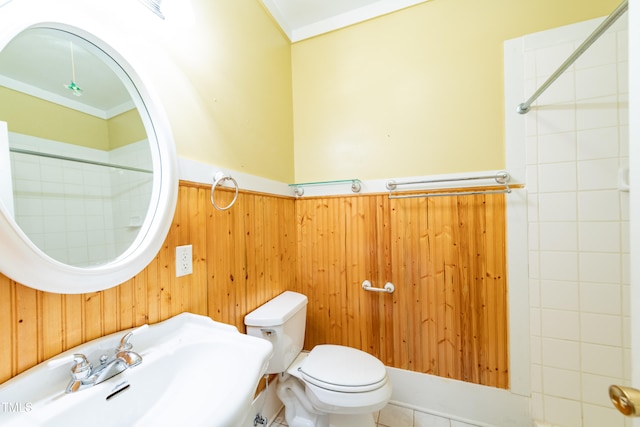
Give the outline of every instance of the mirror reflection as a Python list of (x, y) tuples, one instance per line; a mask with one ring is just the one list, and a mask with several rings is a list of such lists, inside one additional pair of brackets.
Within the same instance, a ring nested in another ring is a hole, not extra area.
[(87, 267), (109, 263), (126, 251), (137, 236), (146, 218), (151, 196), (153, 178), (150, 145), (136, 104), (141, 105), (133, 84), (115, 61), (94, 45), (75, 35), (56, 29), (34, 28), (20, 33), (0, 53), (0, 121), (8, 122), (8, 136), (0, 139), (0, 154), (10, 158), (10, 170), (0, 172), (2, 185), (12, 184), (12, 191), (1, 192), (4, 203), (18, 225), (34, 244), (53, 259), (72, 266)]

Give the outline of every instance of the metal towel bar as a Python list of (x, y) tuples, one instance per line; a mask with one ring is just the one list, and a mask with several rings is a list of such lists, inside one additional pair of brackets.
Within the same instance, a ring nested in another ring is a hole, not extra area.
[[(407, 198), (428, 197), (473, 195), (482, 194), (498, 194), (509, 193), (513, 190), (509, 187), (510, 175), (505, 171), (500, 171), (495, 174), (470, 177), (424, 180), (416, 181), (398, 182), (391, 180), (386, 183), (386, 187), (389, 191), (389, 198), (394, 199)], [(398, 186), (407, 185), (432, 184), (437, 183), (449, 183), (463, 181), (484, 180), (493, 179), (499, 185), (505, 187), (501, 189), (473, 190), (469, 191), (446, 192), (399, 195), (394, 195), (393, 192)]]

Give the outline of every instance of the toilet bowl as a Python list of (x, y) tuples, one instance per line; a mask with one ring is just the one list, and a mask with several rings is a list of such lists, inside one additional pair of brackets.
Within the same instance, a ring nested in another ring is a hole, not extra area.
[(346, 427), (350, 426), (367, 427), (376, 425), (372, 414), (386, 405), (390, 398), (392, 389), (385, 367), (378, 359), (367, 353), (350, 347), (328, 344), (315, 346), (310, 352), (302, 351), (306, 321), (307, 297), (298, 293), (287, 291), (247, 315), (244, 319), (248, 334), (270, 340), (274, 347), (274, 353), (266, 372), (280, 374), (277, 394), (285, 407), (285, 417), (290, 427)]

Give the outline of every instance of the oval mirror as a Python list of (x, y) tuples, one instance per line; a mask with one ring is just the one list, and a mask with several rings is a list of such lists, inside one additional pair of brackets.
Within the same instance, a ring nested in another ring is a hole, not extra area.
[(177, 191), (175, 148), (163, 113), (129, 62), (103, 42), (77, 29), (47, 25), (27, 28), (8, 41), (0, 52), (0, 121), (7, 124), (0, 127), (0, 175), (0, 212), (1, 216), (0, 271), (20, 283), (42, 290), (63, 293), (81, 293), (105, 289), (123, 282), (141, 271), (155, 256), (165, 238), (174, 213)]

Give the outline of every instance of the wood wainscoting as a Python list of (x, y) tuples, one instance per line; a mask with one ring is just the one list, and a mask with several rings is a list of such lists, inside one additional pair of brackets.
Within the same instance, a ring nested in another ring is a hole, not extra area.
[[(0, 274), (0, 383), (48, 358), (77, 345), (107, 334), (146, 323), (153, 324), (185, 311), (209, 316), (215, 320), (234, 325), (244, 333), (243, 317), (250, 311), (292, 286), (295, 280), (295, 227), (293, 199), (247, 192), (241, 192), (236, 203), (230, 210), (222, 212), (215, 210), (210, 203), (210, 186), (181, 182), (174, 221), (162, 249), (146, 269), (125, 283), (105, 291), (73, 295), (63, 295), (38, 291), (19, 284)], [(193, 274), (175, 278), (175, 246), (191, 244), (193, 252)], [(229, 202), (231, 195), (223, 190), (216, 190), (216, 198), (220, 197), (220, 204)]]
[[(210, 203), (210, 186), (181, 181), (177, 208), (172, 226), (162, 250), (145, 270), (125, 283), (105, 291), (74, 295), (60, 295), (33, 290), (0, 275), (0, 383), (36, 364), (74, 346), (110, 333), (147, 323), (156, 323), (186, 310), (243, 328), (245, 314), (287, 289), (296, 290), (309, 296), (306, 348), (321, 343), (343, 344), (359, 348), (380, 358), (387, 365), (502, 388), (509, 386), (504, 196), (469, 196), (390, 200), (386, 194), (297, 199), (241, 191), (235, 205), (227, 211), (216, 211)], [(175, 278), (175, 246), (193, 244), (193, 275)], [(394, 295), (365, 292), (360, 285), (366, 278), (379, 288), (389, 280), (397, 287)], [(219, 205), (226, 205), (233, 195), (221, 189), (216, 191)]]
[[(305, 348), (324, 343), (344, 344), (370, 352), (389, 366), (502, 388), (509, 387), (508, 332), (507, 313), (505, 195), (490, 195), (397, 199), (390, 199), (385, 195), (300, 199), (295, 203), (298, 228), (298, 273), (297, 290), (309, 296), (308, 321)], [(388, 281), (396, 285), (394, 294), (367, 292), (361, 286), (365, 278), (381, 289)]]

